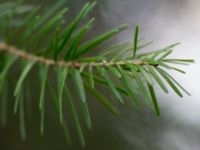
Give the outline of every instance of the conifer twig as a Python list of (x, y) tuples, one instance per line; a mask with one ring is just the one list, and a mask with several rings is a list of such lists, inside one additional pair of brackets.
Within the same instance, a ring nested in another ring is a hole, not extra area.
[(11, 46), (3, 42), (0, 42), (0, 51), (2, 51), (16, 56), (26, 60), (33, 61), (37, 62), (37, 63), (49, 65), (53, 66), (68, 67), (80, 68), (82, 64), (83, 65), (86, 67), (94, 67), (98, 66), (102, 67), (111, 66), (123, 66), (127, 64), (138, 65), (146, 65), (157, 66), (156, 64), (152, 64), (148, 62), (140, 60), (119, 61), (115, 62), (113, 61), (107, 62), (108, 61), (92, 62), (86, 62), (70, 61), (66, 61), (60, 60), (56, 61), (52, 59), (43, 57), (28, 53), (23, 50), (18, 49), (13, 46)]

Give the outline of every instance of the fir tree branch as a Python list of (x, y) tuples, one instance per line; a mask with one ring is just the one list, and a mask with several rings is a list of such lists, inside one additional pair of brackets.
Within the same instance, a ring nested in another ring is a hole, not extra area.
[[(167, 93), (169, 88), (165, 86), (166, 82), (178, 96), (183, 97), (182, 92), (191, 95), (165, 70), (173, 70), (178, 72), (185, 73), (183, 70), (173, 66), (174, 63), (180, 65), (193, 63), (193, 59), (169, 59), (168, 57), (173, 51), (172, 49), (180, 43), (176, 43), (155, 51), (146, 53), (138, 53), (141, 49), (151, 44), (151, 42), (145, 43), (139, 36), (139, 26), (135, 26), (135, 32), (132, 40), (127, 42), (117, 43), (109, 48), (105, 48), (105, 52), (94, 57), (90, 57), (84, 58), (85, 54), (97, 48), (114, 36), (128, 28), (130, 25), (124, 25), (114, 28), (107, 32), (103, 33), (88, 40), (84, 39), (86, 34), (90, 31), (93, 26), (95, 19), (93, 18), (83, 24), (80, 24), (88, 14), (95, 6), (97, 2), (86, 3), (75, 18), (68, 22), (64, 16), (68, 9), (63, 7), (66, 1), (62, 0), (56, 2), (45, 11), (37, 6), (32, 6), (24, 7), (24, 3), (16, 1), (11, 3), (7, 2), (0, 4), (0, 16), (1, 20), (0, 25), (0, 89), (1, 119), (3, 124), (6, 124), (7, 104), (7, 99), (6, 94), (10, 93), (8, 86), (15, 86), (14, 92), (15, 101), (14, 110), (15, 113), (19, 112), (20, 116), (20, 127), (22, 138), (26, 138), (25, 116), (25, 112), (23, 104), (26, 101), (23, 98), (27, 89), (22, 86), (26, 83), (31, 84), (30, 80), (26, 80), (27, 77), (32, 76), (31, 71), (37, 62), (37, 69), (38, 73), (34, 74), (39, 78), (38, 83), (40, 92), (38, 101), (41, 119), (40, 124), (41, 135), (43, 134), (45, 117), (46, 103), (46, 95), (51, 95), (50, 99), (54, 100), (54, 104), (67, 140), (70, 144), (70, 132), (63, 105), (67, 104), (68, 109), (76, 128), (81, 144), (85, 146), (85, 141), (82, 129), (81, 120), (78, 116), (80, 115), (88, 128), (91, 129), (92, 125), (92, 120), (90, 117), (90, 109), (87, 98), (89, 93), (95, 96), (97, 100), (101, 103), (103, 107), (114, 113), (118, 112), (114, 104), (110, 101), (110, 97), (100, 91), (96, 86), (102, 86), (112, 93), (119, 102), (123, 103), (126, 98), (132, 102), (136, 109), (140, 109), (142, 101), (138, 100), (138, 94), (144, 95), (145, 103), (154, 106), (156, 114), (160, 115), (159, 107), (154, 86), (154, 82), (158, 84)], [(20, 75), (15, 85), (9, 84), (13, 82), (7, 82), (8, 76), (13, 74), (11, 68), (17, 61), (20, 66), (16, 68)], [(74, 89), (68, 88), (69, 79), (72, 80), (80, 101), (76, 101), (74, 105), (73, 96)], [(81, 112), (77, 111), (76, 105), (79, 105)], [(52, 81), (56, 77), (56, 84)], [(23, 8), (27, 8), (23, 11), (18, 11)], [(16, 58), (19, 58), (26, 61), (20, 61)], [(49, 66), (55, 66), (50, 69)], [(51, 76), (52, 72), (55, 76)], [(137, 86), (140, 90), (135, 88)]]

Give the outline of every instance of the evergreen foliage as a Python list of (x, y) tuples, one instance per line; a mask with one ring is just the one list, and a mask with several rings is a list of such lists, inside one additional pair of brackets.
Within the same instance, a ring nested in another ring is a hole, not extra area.
[[(7, 105), (8, 107), (7, 94), (11, 89), (10, 79), (18, 76), (13, 93), (15, 100), (13, 107), (13, 112), (20, 115), (20, 129), (22, 138), (26, 139), (25, 113), (25, 100), (24, 96), (26, 92), (25, 84), (32, 84), (27, 78), (33, 76), (32, 71), (35, 67), (37, 79), (39, 80), (35, 81), (39, 85), (38, 102), (38, 106), (41, 116), (40, 130), (43, 135), (45, 128), (45, 120), (46, 102), (52, 97), (58, 116), (60, 123), (70, 144), (70, 134), (64, 111), (64, 104), (66, 104), (78, 136), (82, 145), (86, 145), (79, 116), (83, 118), (84, 122), (88, 129), (92, 129), (92, 121), (89, 107), (87, 97), (88, 93), (92, 94), (99, 103), (109, 111), (114, 114), (118, 114), (118, 110), (110, 100), (98, 90), (97, 86), (101, 86), (112, 92), (117, 102), (122, 103), (129, 100), (133, 103), (133, 107), (140, 109), (143, 104), (154, 107), (157, 115), (160, 115), (159, 107), (154, 88), (156, 82), (164, 92), (168, 93), (167, 83), (177, 95), (183, 97), (183, 92), (190, 95), (167, 71), (172, 70), (182, 73), (186, 73), (172, 64), (180, 65), (193, 63), (193, 60), (187, 59), (172, 59), (167, 57), (174, 51), (172, 49), (180, 43), (176, 43), (153, 52), (143, 53), (140, 51), (151, 43), (143, 43), (139, 36), (139, 27), (135, 26), (135, 32), (131, 41), (119, 43), (109, 47), (101, 53), (95, 56), (88, 57), (88, 53), (93, 51), (114, 36), (128, 28), (128, 25), (123, 25), (115, 28), (107, 32), (86, 41), (84, 39), (85, 35), (92, 29), (95, 19), (93, 18), (86, 20), (87, 16), (95, 6), (97, 2), (86, 3), (75, 18), (69, 23), (65, 23), (65, 18), (68, 8), (63, 7), (66, 0), (60, 0), (44, 11), (41, 6), (37, 6), (24, 4), (20, 1), (11, 1), (1, 2), (0, 7), (0, 91), (1, 97), (0, 101), (1, 117), (2, 124), (6, 124)], [(79, 97), (79, 103), (81, 110), (81, 114), (78, 114), (72, 96), (71, 84), (73, 84)], [(139, 93), (145, 98), (144, 102), (137, 98)]]

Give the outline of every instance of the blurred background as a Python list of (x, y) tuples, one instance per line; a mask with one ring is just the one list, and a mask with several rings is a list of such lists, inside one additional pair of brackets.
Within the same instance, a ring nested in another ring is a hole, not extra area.
[[(140, 25), (140, 34), (150, 41), (154, 41), (153, 45), (145, 50), (148, 51), (164, 47), (177, 42), (182, 42), (174, 51), (173, 57), (184, 58), (190, 58), (195, 59), (196, 63), (190, 66), (183, 67), (187, 73), (186, 75), (175, 73), (173, 75), (193, 96), (184, 95), (184, 98), (180, 98), (172, 93), (168, 95), (164, 94), (158, 87), (157, 91), (161, 112), (161, 117), (156, 117), (153, 110), (149, 110), (149, 108), (145, 108), (140, 112), (136, 111), (133, 107), (127, 104), (117, 106), (120, 110), (120, 115), (116, 117), (111, 115), (100, 106), (91, 100), (93, 121), (94, 125), (92, 131), (85, 131), (87, 144), (85, 150), (133, 150), (199, 150), (200, 144), (200, 86), (199, 88), (200, 80), (200, 66), (199, 62), (200, 58), (200, 17), (199, 0), (110, 0), (100, 0), (96, 8), (91, 15), (96, 17), (95, 27), (90, 35), (95, 35), (118, 25), (125, 23), (129, 23), (132, 28), (119, 36), (116, 40), (121, 41), (127, 40), (132, 38), (133, 29), (135, 24)], [(28, 123), (28, 140), (23, 142), (20, 138), (17, 118), (12, 116), (8, 121), (8, 125), (4, 128), (0, 128), (0, 148), (3, 150), (23, 150), (27, 149), (32, 150), (42, 150), (46, 149), (51, 150), (62, 150), (66, 149), (73, 150), (81, 149), (80, 145), (76, 137), (72, 146), (67, 146), (63, 135), (57, 120), (55, 120), (56, 116), (49, 111), (46, 121), (46, 127), (44, 136), (40, 136), (39, 131), (38, 114), (33, 115), (32, 121)], [(71, 16), (77, 13), (87, 0), (68, 0), (67, 5), (70, 9)], [(31, 0), (37, 4), (53, 4), (53, 1), (44, 1)]]

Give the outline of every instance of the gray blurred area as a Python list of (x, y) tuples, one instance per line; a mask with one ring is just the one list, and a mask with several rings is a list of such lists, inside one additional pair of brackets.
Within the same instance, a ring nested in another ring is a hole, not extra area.
[[(118, 25), (125, 23), (129, 23), (132, 27), (131, 31), (127, 31), (120, 35), (117, 40), (121, 41), (132, 38), (133, 25), (137, 24), (140, 26), (141, 36), (145, 36), (147, 40), (154, 41), (154, 44), (145, 50), (149, 51), (164, 47), (175, 42), (181, 42), (181, 45), (176, 48), (172, 57), (185, 58), (192, 58), (197, 61), (194, 65), (183, 67), (188, 73), (185, 75), (172, 72), (175, 78), (192, 93), (191, 97), (185, 95), (182, 99), (172, 93), (167, 95), (162, 93), (161, 89), (157, 89), (158, 97), (161, 109), (161, 117), (156, 117), (153, 110), (148, 108), (144, 108), (139, 112), (134, 109), (131, 104), (119, 105), (120, 115), (116, 117), (110, 114), (90, 98), (90, 106), (94, 125), (91, 131), (85, 130), (87, 145), (84, 149), (87, 150), (200, 150), (200, 90), (199, 86), (200, 82), (200, 72), (199, 68), (200, 52), (200, 1), (196, 0), (106, 0), (99, 0), (98, 5), (93, 14), (96, 18), (96, 22), (94, 32), (90, 35), (94, 35)], [(49, 112), (46, 121), (45, 136), (39, 136), (39, 123), (37, 111), (32, 120), (29, 120), (28, 127), (28, 137), (27, 141), (21, 141), (18, 128), (18, 120), (14, 117), (9, 118), (8, 126), (4, 128), (0, 128), (0, 143), (2, 150), (46, 150), (67, 150), (77, 150), (82, 149), (74, 134), (74, 142), (72, 146), (67, 146), (58, 123), (57, 116)], [(68, 0), (68, 4), (74, 15), (86, 1), (76, 0)], [(35, 0), (34, 3), (40, 3)], [(110, 94), (105, 92), (106, 96)], [(42, 2), (47, 2), (43, 0)]]

